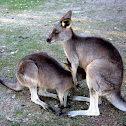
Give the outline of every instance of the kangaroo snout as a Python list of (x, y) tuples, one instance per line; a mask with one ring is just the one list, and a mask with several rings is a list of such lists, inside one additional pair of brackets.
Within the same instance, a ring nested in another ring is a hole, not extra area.
[(46, 40), (50, 45), (51, 41), (51, 38), (47, 38)]

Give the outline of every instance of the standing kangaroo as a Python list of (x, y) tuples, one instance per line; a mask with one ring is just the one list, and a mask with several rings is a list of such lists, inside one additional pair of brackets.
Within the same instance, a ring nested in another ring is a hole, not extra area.
[[(2, 84), (14, 90), (18, 91), (22, 89), (24, 87), (28, 87), (30, 91), (31, 95), (31, 101), (41, 106), (46, 110), (50, 110), (53, 112), (55, 111), (51, 108), (44, 102), (39, 99), (38, 94), (42, 96), (52, 97), (56, 99), (57, 99), (57, 95), (52, 93), (47, 92), (46, 89), (56, 89), (60, 102), (61, 108), (62, 106), (66, 107), (67, 103), (67, 97), (68, 89), (69, 89), (73, 86), (73, 82), (71, 72), (70, 72), (66, 70), (53, 58), (48, 55), (44, 52), (39, 52), (41, 53), (37, 53), (29, 55), (25, 57), (19, 62), (17, 70), (16, 75), (18, 81), (16, 83), (12, 83), (1, 80), (0, 81)], [(37, 87), (39, 87), (39, 91), (37, 95)]]
[(104, 96), (117, 108), (123, 111), (126, 111), (126, 101), (123, 100), (120, 90), (121, 90), (121, 86), (123, 78), (123, 66), (122, 59), (117, 49), (109, 42), (101, 38), (95, 37), (81, 37), (77, 35), (74, 33), (72, 28), (71, 27), (71, 19), (72, 11), (68, 11), (61, 19), (55, 27), (52, 32), (47, 39), (48, 44), (49, 43), (57, 38), (60, 38), (64, 51), (67, 57), (71, 64), (72, 74), (73, 80), (75, 85), (77, 83), (76, 76), (76, 74), (78, 66), (84, 69), (86, 73), (86, 81), (89, 89), (90, 95), (90, 105), (88, 110), (85, 110), (71, 111), (66, 114), (71, 117), (79, 115), (83, 115), (96, 116), (100, 115), (99, 109), (98, 106), (98, 102), (99, 96)]

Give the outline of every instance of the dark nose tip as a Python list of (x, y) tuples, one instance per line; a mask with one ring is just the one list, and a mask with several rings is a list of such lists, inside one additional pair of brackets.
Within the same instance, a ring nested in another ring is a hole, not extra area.
[(49, 43), (51, 43), (51, 39), (49, 38), (48, 38), (45, 40)]

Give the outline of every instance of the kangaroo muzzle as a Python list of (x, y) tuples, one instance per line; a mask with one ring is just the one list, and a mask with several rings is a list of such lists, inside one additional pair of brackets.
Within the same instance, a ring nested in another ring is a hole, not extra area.
[(51, 43), (51, 38), (47, 38), (46, 41), (49, 43)]

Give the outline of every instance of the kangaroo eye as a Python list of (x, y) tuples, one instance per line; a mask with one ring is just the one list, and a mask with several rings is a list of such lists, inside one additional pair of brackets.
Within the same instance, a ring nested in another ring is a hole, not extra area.
[(55, 35), (58, 35), (59, 33), (60, 32), (55, 32)]

